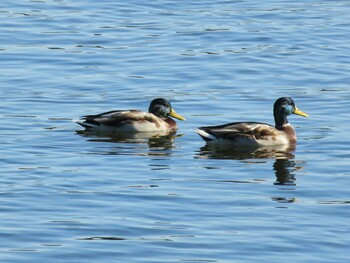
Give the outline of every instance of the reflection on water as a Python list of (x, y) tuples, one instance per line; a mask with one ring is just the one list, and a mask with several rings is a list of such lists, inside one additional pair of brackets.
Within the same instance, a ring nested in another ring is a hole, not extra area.
[(275, 163), (273, 164), (273, 168), (275, 172), (276, 178), (275, 186), (276, 185), (295, 185), (295, 175), (293, 172), (299, 168), (296, 167), (296, 163), (294, 160), (284, 159), (276, 159)]
[(295, 148), (283, 145), (270, 147), (256, 147), (258, 148), (251, 147), (247, 147), (233, 148), (229, 146), (221, 145), (216, 145), (208, 144), (200, 148), (199, 154), (198, 158), (215, 159), (233, 159), (237, 160), (256, 159), (282, 158), (287, 159), (294, 159), (294, 154)]
[[(285, 192), (287, 189), (288, 193), (290, 190), (294, 190), (294, 186), (296, 186), (295, 180), (296, 182), (295, 174), (294, 172), (302, 168), (301, 166), (296, 166), (296, 161), (288, 159), (276, 159), (273, 165), (273, 169), (275, 173), (276, 179), (274, 185), (290, 186), (287, 188), (285, 187), (280, 189), (284, 191), (283, 196), (277, 196), (271, 197), (272, 201), (274, 201), (281, 204), (293, 203), (297, 200), (295, 197), (285, 196)], [(285, 206), (280, 206), (280, 208), (288, 208)]]
[(98, 132), (92, 131), (80, 130), (75, 132), (81, 136), (86, 137), (88, 141), (97, 142), (103, 142), (122, 143), (135, 144), (148, 145), (149, 148), (153, 150), (168, 150), (174, 147), (174, 139), (182, 135), (176, 135), (176, 132), (150, 132), (134, 133)]
[[(282, 203), (292, 203), (296, 202), (297, 199), (293, 197), (288, 198), (284, 197), (272, 197), (271, 199), (276, 202), (284, 204)], [(287, 208), (285, 207), (280, 207), (283, 208)]]
[(297, 166), (296, 164), (294, 152), (295, 152), (295, 147), (283, 146), (285, 145), (270, 147), (248, 148), (234, 148), (227, 146), (206, 144), (204, 147), (201, 147), (197, 157), (194, 158), (219, 159), (231, 159), (238, 160), (261, 159), (270, 159), (274, 157), (275, 161), (273, 165), (273, 169), (275, 173), (276, 179), (275, 185), (290, 185), (295, 186), (295, 174), (294, 172), (302, 168), (301, 166)]

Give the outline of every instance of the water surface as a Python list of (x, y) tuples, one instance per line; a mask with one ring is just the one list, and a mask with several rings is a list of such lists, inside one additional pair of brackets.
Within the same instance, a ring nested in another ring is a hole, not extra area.
[[(349, 22), (350, 4), (346, 1), (199, 1), (193, 2), (157, 0), (150, 3), (103, 1), (42, 0), (38, 1), (2, 1), (0, 5), (1, 105), (0, 110), (2, 175), (0, 181), (0, 262), (257, 262), (349, 262), (349, 165), (350, 161), (347, 125), (350, 94), (349, 83)], [(239, 151), (208, 146), (191, 130), (199, 126), (221, 124), (233, 121), (259, 121), (273, 123), (272, 104), (280, 96), (292, 96), (298, 107), (309, 114), (311, 118), (289, 117), (300, 139), (296, 149), (285, 151)], [(152, 138), (145, 137), (129, 138), (80, 133), (81, 128), (72, 121), (86, 114), (94, 114), (114, 109), (147, 109), (151, 100), (157, 96), (170, 99), (176, 111), (187, 118), (186, 122), (179, 122), (177, 135)]]

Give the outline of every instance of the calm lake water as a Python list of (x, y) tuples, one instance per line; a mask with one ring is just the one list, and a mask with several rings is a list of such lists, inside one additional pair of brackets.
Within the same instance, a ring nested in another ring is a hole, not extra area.
[[(244, 0), (210, 1), (140, 1), (6, 0), (0, 2), (1, 110), (0, 245), (0, 262), (149, 262), (153, 263), (198, 262), (349, 262), (350, 228), (350, 149), (348, 128), (350, 91), (350, 1), (305, 0), (301, 1), (252, 1)], [(311, 118), (289, 117), (299, 137), (297, 149), (286, 153), (261, 151), (246, 152), (208, 147), (192, 129), (200, 126), (221, 124), (234, 121), (259, 121), (273, 123), (272, 104), (280, 96), (292, 96), (299, 108), (309, 114)], [(73, 122), (81, 116), (116, 109), (147, 109), (150, 101), (157, 96), (170, 99), (176, 111), (188, 119), (180, 123), (177, 135), (163, 138), (137, 138), (131, 139), (76, 133), (82, 128)]]

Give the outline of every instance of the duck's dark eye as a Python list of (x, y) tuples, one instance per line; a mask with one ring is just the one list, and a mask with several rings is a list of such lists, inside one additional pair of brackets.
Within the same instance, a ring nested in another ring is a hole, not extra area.
[(294, 111), (294, 109), (292, 105), (283, 105), (282, 107), (282, 111), (284, 115), (291, 115)]

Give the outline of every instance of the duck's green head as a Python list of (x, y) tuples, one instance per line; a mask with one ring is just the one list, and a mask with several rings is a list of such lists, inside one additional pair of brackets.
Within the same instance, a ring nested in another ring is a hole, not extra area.
[(165, 99), (161, 98), (157, 98), (152, 101), (149, 107), (149, 112), (152, 113), (157, 116), (163, 118), (171, 117), (184, 121), (185, 119), (184, 117), (176, 113), (174, 109), (172, 107), (169, 101)]
[(292, 98), (288, 97), (282, 97), (278, 99), (277, 99), (275, 103), (274, 104), (274, 115), (275, 119), (276, 127), (282, 126), (284, 124), (288, 123), (287, 116), (294, 114), (299, 115), (304, 117), (308, 117), (308, 114), (298, 109), (295, 104)]

